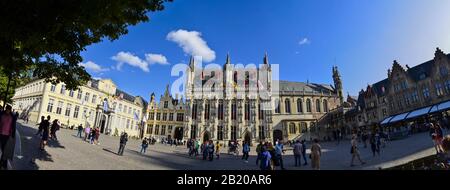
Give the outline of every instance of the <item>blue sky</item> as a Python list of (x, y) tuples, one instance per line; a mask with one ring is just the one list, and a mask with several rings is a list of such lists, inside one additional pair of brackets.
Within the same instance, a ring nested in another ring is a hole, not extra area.
[(208, 62), (223, 65), (228, 51), (231, 56), (232, 63), (261, 64), (265, 52), (268, 52), (270, 64), (280, 64), (280, 79), (285, 80), (332, 84), (331, 67), (337, 65), (341, 73), (345, 91), (355, 96), (361, 88), (385, 78), (394, 59), (398, 60), (403, 66), (407, 64), (411, 67), (433, 58), (436, 47), (440, 47), (445, 53), (450, 53), (450, 10), (450, 1), (442, 0), (380, 0), (376, 1), (362, 0), (282, 0), (177, 0), (166, 5), (165, 11), (150, 14), (150, 22), (129, 27), (129, 33), (118, 40), (111, 42), (107, 40), (101, 43), (90, 46), (82, 53), (87, 70), (93, 77), (110, 78), (123, 90), (131, 94), (143, 96), (148, 101), (150, 93), (155, 92), (158, 97), (164, 92), (165, 86), (178, 78), (170, 76), (172, 65), (188, 62), (190, 55), (195, 54), (203, 55)]

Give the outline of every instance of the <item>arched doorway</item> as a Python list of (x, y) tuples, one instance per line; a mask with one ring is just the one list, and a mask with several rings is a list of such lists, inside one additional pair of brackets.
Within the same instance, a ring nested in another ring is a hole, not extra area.
[(211, 136), (209, 132), (207, 131), (206, 130), (203, 134), (203, 142), (208, 141), (209, 141)]
[(250, 144), (251, 144), (251, 133), (247, 131), (244, 136), (244, 142), (246, 142)]
[(100, 124), (100, 132), (103, 133), (104, 133), (104, 132), (106, 125), (106, 115), (102, 114)]
[(176, 127), (175, 129), (174, 138), (177, 140), (182, 140), (183, 136), (183, 128), (181, 127)]
[(283, 132), (280, 130), (274, 130), (273, 133), (273, 137), (274, 145), (276, 141), (279, 140), (283, 140)]

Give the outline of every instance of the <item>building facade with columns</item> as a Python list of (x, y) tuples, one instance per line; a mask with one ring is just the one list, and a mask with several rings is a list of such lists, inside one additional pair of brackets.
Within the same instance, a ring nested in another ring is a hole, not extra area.
[(230, 57), (228, 54), (224, 66), (217, 66), (213, 68), (206, 68), (198, 67), (196, 59), (192, 58), (187, 69), (186, 86), (185, 94), (186, 102), (185, 139), (191, 139), (210, 140), (219, 141), (223, 143), (230, 141), (240, 141), (255, 142), (261, 140), (272, 140), (272, 106), (271, 102), (272, 84), (272, 69), (266, 54), (261, 65), (253, 67), (245, 67), (241, 68), (231, 63)]
[(146, 104), (145, 100), (140, 97), (134, 97), (118, 89), (111, 79), (93, 80), (89, 81), (86, 85), (80, 86), (78, 90), (67, 90), (64, 83), (56, 84), (46, 83), (44, 79), (37, 79), (19, 88), (15, 89), (15, 94), (13, 98), (13, 108), (19, 112), (22, 119), (28, 117), (29, 121), (40, 122), (40, 116), (50, 116), (52, 120), (57, 119), (65, 126), (76, 126), (80, 125), (100, 128), (101, 133), (112, 135), (120, 134), (120, 132), (127, 132), (130, 136), (134, 136), (138, 137), (140, 135), (142, 118)]
[(183, 140), (184, 134), (185, 107), (185, 104), (182, 98), (177, 96), (174, 99), (169, 92), (169, 86), (167, 86), (163, 96), (161, 96), (158, 103), (153, 92), (151, 95), (147, 110), (147, 122), (145, 130), (145, 137), (152, 137), (158, 140), (165, 139), (179, 140)]

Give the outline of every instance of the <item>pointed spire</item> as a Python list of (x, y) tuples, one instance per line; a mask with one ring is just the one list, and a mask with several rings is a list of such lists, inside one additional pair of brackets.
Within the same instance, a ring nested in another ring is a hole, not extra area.
[(190, 58), (189, 67), (192, 69), (194, 69), (195, 65), (194, 57), (192, 55)]
[(166, 85), (166, 89), (164, 95), (164, 96), (168, 96), (169, 94), (169, 84)]
[(227, 53), (226, 64), (231, 64), (231, 61), (229, 52)]
[(265, 52), (264, 61), (263, 60), (264, 64), (268, 65), (266, 64), (269, 64), (268, 58), (268, 54), (269, 53)]

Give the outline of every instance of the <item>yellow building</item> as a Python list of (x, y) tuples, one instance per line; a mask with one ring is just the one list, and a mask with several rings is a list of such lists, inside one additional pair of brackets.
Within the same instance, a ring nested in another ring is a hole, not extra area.
[(89, 81), (86, 85), (80, 86), (78, 90), (67, 90), (64, 83), (56, 84), (46, 83), (44, 79), (38, 79), (16, 89), (13, 99), (13, 108), (19, 112), (21, 118), (27, 118), (33, 122), (39, 122), (41, 116), (51, 116), (51, 119), (58, 119), (63, 126), (76, 126), (80, 125), (94, 127), (99, 127), (101, 132), (108, 135), (118, 135), (122, 132), (126, 132), (131, 136), (137, 137), (142, 135), (142, 131), (140, 127), (146, 105), (145, 100), (138, 96), (134, 97), (118, 89), (111, 79), (93, 80)]
[(154, 93), (151, 96), (147, 111), (148, 113), (148, 118), (144, 136), (148, 137), (152, 137), (158, 140), (166, 139), (179, 140), (183, 140), (184, 133), (188, 131), (184, 131), (185, 109), (185, 105), (182, 99), (174, 98), (169, 94), (168, 85), (163, 96), (162, 95), (159, 101), (159, 105), (156, 101)]

